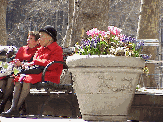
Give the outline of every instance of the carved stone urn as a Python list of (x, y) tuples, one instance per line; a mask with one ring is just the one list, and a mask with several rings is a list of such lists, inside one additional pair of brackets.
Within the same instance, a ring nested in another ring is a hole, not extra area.
[(66, 61), (69, 68), (70, 72), (72, 72), (74, 82), (73, 87), (76, 93), (79, 105), (80, 111), (82, 115), (82, 119), (87, 120), (98, 121), (96, 120), (105, 121), (125, 121), (127, 120), (128, 110), (132, 102), (139, 76), (143, 71), (142, 69), (145, 65), (144, 61), (140, 58), (120, 56), (104, 55), (99, 56), (95, 55), (91, 56), (83, 55), (72, 55), (74, 56), (69, 56)]

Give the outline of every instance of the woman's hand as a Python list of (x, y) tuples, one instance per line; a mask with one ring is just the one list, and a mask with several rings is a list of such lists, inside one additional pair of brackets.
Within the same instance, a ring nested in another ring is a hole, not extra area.
[(18, 66), (22, 66), (22, 63), (18, 60), (20, 59), (13, 59), (15, 66), (20, 67)]
[(28, 62), (30, 63), (25, 63), (22, 65), (22, 69), (28, 69), (28, 68), (33, 66), (34, 62)]

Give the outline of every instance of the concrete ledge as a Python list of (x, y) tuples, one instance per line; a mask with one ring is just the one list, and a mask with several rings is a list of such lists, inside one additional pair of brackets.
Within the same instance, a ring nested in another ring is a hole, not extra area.
[[(147, 121), (163, 122), (163, 95), (157, 95), (149, 93), (136, 93), (130, 109), (129, 110), (128, 120)], [(63, 100), (62, 95), (62, 93), (59, 97), (58, 94), (55, 94), (55, 97), (46, 105), (45, 106), (43, 114), (46, 115), (57, 116), (61, 116), (72, 117), (72, 111), (68, 101), (72, 99), (71, 98), (68, 94), (65, 100), (65, 97)], [(27, 113), (30, 115), (38, 115), (41, 107), (43, 103), (48, 97), (46, 94), (42, 93), (32, 93), (28, 95), (25, 102), (26, 102)], [(74, 100), (77, 116), (80, 117), (81, 117), (81, 115), (77, 99), (76, 94), (75, 97), (75, 102)], [(8, 102), (5, 109), (6, 111), (10, 108), (11, 104), (11, 102)]]
[(128, 119), (131, 120), (148, 121), (163, 121), (163, 95), (159, 95), (145, 94), (135, 94), (134, 99), (132, 103), (131, 108), (129, 110), (129, 114)]

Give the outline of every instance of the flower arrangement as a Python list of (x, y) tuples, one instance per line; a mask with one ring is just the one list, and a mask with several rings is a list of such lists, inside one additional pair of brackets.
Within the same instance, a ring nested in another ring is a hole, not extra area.
[(137, 42), (136, 39), (129, 36), (127, 36), (123, 34), (121, 34), (121, 29), (114, 26), (108, 26), (108, 31), (101, 31), (96, 28), (91, 29), (86, 32), (89, 37), (86, 39), (85, 40), (83, 39), (79, 45), (78, 41), (75, 45), (76, 48), (78, 53), (81, 55), (107, 55), (109, 54), (117, 56), (126, 56), (137, 57), (141, 57), (145, 59), (150, 58), (150, 56), (144, 55), (140, 55), (141, 50), (142, 51), (144, 44), (144, 42)]
[(12, 62), (10, 63), (0, 61), (0, 69), (1, 69), (0, 73), (0, 77), (11, 75), (13, 71), (14, 64)]

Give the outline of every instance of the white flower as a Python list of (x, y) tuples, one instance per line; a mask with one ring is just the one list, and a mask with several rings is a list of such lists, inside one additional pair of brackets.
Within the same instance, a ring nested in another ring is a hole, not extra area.
[(117, 36), (113, 39), (118, 40), (119, 40), (119, 38)]

